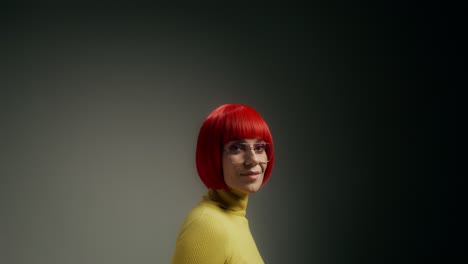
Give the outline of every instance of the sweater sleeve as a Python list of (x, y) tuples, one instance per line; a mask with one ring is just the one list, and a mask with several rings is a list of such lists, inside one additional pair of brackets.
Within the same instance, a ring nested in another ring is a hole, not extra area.
[(194, 219), (188, 219), (182, 228), (177, 239), (174, 253), (172, 257), (171, 264), (216, 264), (225, 263), (227, 257), (226, 255), (227, 241), (225, 233), (226, 231), (221, 221), (215, 217), (204, 214)]

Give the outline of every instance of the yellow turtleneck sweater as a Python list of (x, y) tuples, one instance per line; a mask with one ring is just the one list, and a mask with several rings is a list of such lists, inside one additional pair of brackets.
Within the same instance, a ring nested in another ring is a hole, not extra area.
[(248, 200), (248, 195), (241, 196), (232, 192), (224, 190), (216, 190), (210, 189), (203, 197), (197, 206), (190, 211), (185, 220), (179, 233), (176, 243), (175, 251), (171, 263), (174, 264), (214, 264), (231, 263), (235, 264), (239, 263), (258, 264), (264, 263), (259, 253), (250, 231), (246, 217), (246, 208)]

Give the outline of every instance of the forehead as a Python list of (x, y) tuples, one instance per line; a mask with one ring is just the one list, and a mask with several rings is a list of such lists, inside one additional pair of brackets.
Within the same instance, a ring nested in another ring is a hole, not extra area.
[(250, 138), (248, 139), (239, 139), (230, 141), (225, 144), (229, 145), (228, 144), (238, 143), (242, 143), (253, 144), (257, 143), (264, 142), (264, 140), (260, 138)]

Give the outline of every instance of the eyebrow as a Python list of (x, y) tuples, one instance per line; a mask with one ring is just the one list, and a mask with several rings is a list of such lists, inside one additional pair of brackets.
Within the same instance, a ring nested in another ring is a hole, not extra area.
[[(227, 143), (228, 144), (242, 143), (246, 143), (248, 142), (244, 139), (240, 139), (238, 140), (234, 140)], [(258, 138), (259, 139), (255, 139), (253, 140), (257, 140), (251, 144), (263, 143), (267, 143), (262, 139)]]

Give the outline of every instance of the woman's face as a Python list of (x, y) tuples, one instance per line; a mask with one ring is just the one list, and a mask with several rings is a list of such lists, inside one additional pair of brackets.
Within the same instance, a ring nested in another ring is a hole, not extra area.
[(259, 190), (262, 184), (265, 170), (266, 170), (268, 158), (265, 149), (267, 145), (262, 139), (245, 139), (239, 140), (231, 141), (224, 145), (224, 149), (222, 159), (222, 163), (224, 176), (224, 180), (228, 187), (237, 191), (247, 194), (253, 193)]

